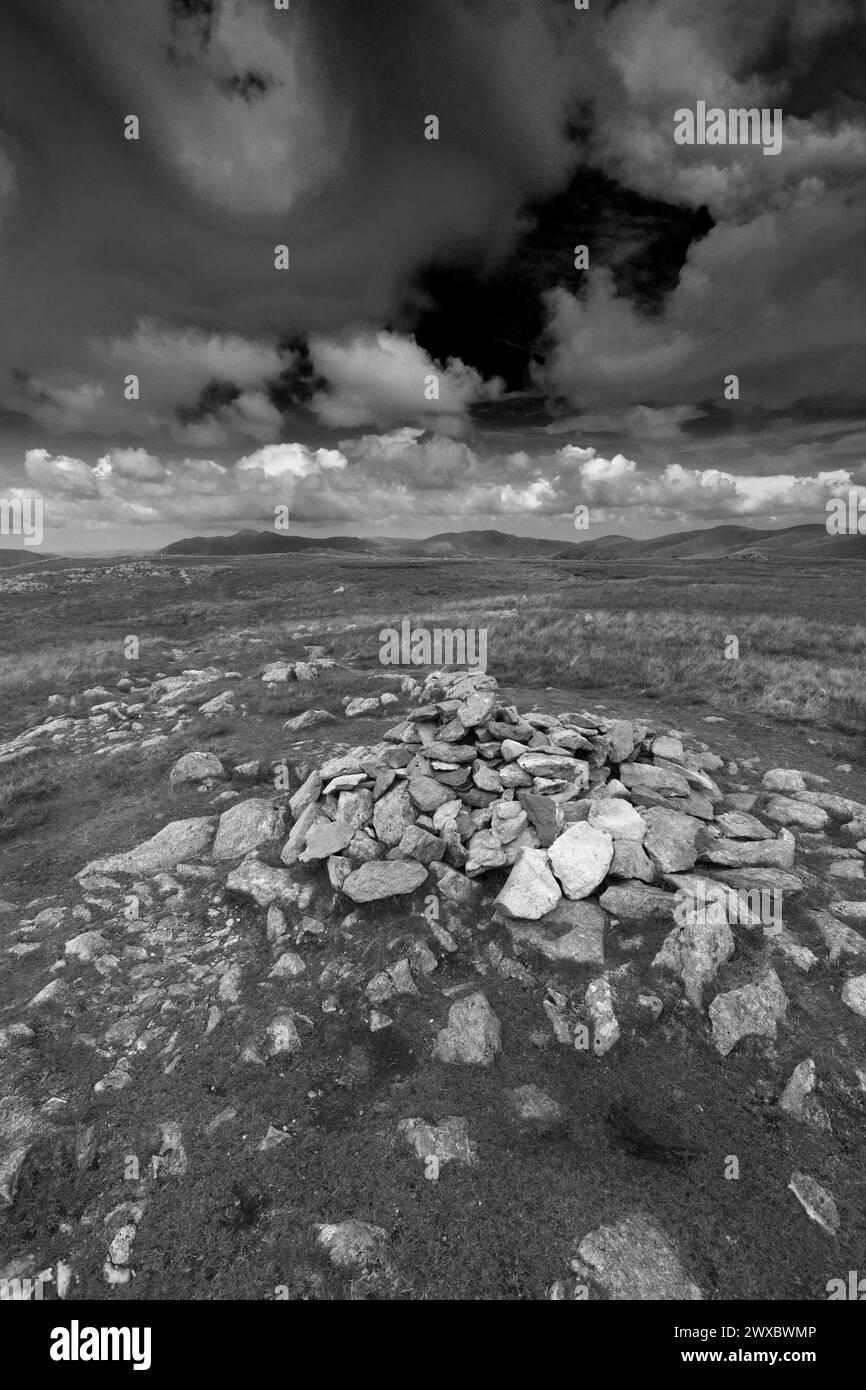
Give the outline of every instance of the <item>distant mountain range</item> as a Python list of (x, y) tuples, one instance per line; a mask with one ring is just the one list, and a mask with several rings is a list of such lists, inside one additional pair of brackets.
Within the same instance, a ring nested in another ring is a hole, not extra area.
[(423, 540), (341, 536), (318, 538), (247, 529), (228, 536), (195, 537), (172, 543), (158, 553), (165, 555), (225, 557), (251, 555), (338, 552), (350, 554), (415, 558), (553, 559), (598, 561), (655, 559), (794, 558), (805, 560), (866, 559), (866, 536), (831, 536), (820, 522), (779, 529), (761, 529), (732, 524), (641, 539), (615, 535), (572, 542), (514, 535), (493, 530), (439, 533)]

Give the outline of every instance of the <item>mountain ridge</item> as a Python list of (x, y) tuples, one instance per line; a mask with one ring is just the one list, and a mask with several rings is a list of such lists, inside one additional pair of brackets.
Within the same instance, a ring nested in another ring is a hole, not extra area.
[(743, 558), (866, 559), (866, 536), (831, 536), (822, 523), (808, 523), (782, 528), (758, 528), (726, 523), (715, 526), (645, 538), (613, 535), (573, 542), (537, 537), (519, 536), (494, 529), (437, 533), (426, 538), (334, 536), (320, 538), (247, 529), (225, 536), (184, 538), (157, 551), (160, 555), (219, 556), (329, 552), (414, 558), (480, 558), (574, 560), (703, 559)]

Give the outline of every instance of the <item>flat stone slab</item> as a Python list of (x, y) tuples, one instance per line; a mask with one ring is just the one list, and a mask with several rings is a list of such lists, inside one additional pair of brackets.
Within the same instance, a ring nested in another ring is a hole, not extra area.
[(782, 828), (777, 839), (754, 842), (724, 838), (717, 839), (708, 849), (703, 851), (701, 857), (703, 861), (727, 867), (763, 867), (776, 868), (788, 871), (793, 868), (795, 853), (795, 838), (788, 829)]
[(364, 864), (347, 876), (342, 885), (342, 891), (354, 902), (363, 903), (411, 893), (427, 880), (428, 869), (416, 860), (375, 860)]
[(97, 873), (147, 874), (170, 871), (182, 862), (200, 858), (208, 853), (214, 836), (215, 817), (202, 817), (170, 822), (150, 839), (143, 842), (131, 850), (91, 861), (80, 871), (79, 876)]
[(337, 820), (318, 822), (312, 825), (307, 835), (305, 849), (300, 855), (301, 862), (308, 863), (324, 859), (334, 854), (340, 854), (349, 844), (356, 832), (353, 826), (346, 821)]
[(255, 860), (247, 860), (228, 875), (226, 882), (227, 889), (249, 896), (259, 907), (268, 907), (273, 904), (294, 905), (304, 910), (312, 899), (312, 889), (307, 885), (300, 885), (288, 870), (272, 867)]
[(600, 905), (608, 913), (627, 922), (645, 923), (671, 920), (676, 903), (676, 895), (640, 882), (625, 882), (612, 885), (599, 898)]

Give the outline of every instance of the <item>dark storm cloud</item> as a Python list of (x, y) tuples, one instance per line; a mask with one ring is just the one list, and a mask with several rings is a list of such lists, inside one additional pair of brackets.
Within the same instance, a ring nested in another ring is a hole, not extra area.
[[(201, 524), (262, 514), (274, 489), (288, 489), (302, 516), (361, 529), (418, 519), (417, 498), (438, 522), (522, 515), (560, 525), (581, 489), (625, 524), (651, 516), (782, 515), (819, 503), (832, 479), (852, 477), (862, 453), (863, 378), (866, 365), (864, 110), (857, 67), (859, 0), (619, 0), (579, 13), (565, 0), (324, 0), (279, 11), (259, 0), (6, 0), (0, 12), (0, 251), (6, 271), (0, 339), (0, 483), (30, 481), (89, 507), (99, 524), (177, 524), (185, 509)], [(672, 112), (698, 100), (786, 107), (784, 153), (675, 146)], [(725, 373), (741, 374), (742, 410), (721, 404)], [(575, 244), (590, 245), (590, 271), (573, 267)], [(274, 270), (274, 246), (290, 247), (290, 270)], [(141, 139), (123, 140), (126, 115), (138, 116)], [(440, 141), (424, 141), (427, 115), (439, 117)], [(125, 399), (127, 374), (140, 376), (140, 400)], [(423, 395), (432, 375), (440, 395)]]

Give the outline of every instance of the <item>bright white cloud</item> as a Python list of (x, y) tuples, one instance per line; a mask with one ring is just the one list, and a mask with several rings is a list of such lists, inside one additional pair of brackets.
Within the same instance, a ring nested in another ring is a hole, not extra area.
[(452, 435), (463, 433), (468, 424), (468, 409), (477, 401), (495, 399), (503, 390), (501, 381), (484, 382), (479, 373), (458, 359), (449, 359), (444, 367), (434, 361), (412, 338), (393, 333), (359, 330), (338, 340), (315, 335), (309, 344), (314, 369), (326, 379), (327, 387), (315, 395), (310, 405), (324, 425), (339, 428), (373, 425), (380, 429), (409, 423)]

